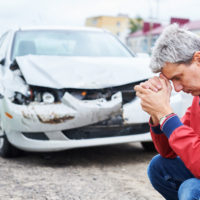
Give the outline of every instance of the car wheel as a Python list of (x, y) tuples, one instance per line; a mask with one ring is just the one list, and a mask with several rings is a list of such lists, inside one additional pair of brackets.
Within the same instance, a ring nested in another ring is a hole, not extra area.
[(20, 155), (22, 151), (18, 149), (11, 144), (10, 143), (8, 140), (6, 135), (4, 131), (0, 128), (0, 156), (5, 158), (16, 157)]
[(149, 151), (156, 151), (155, 147), (153, 143), (154, 142), (141, 142), (141, 144), (144, 149), (144, 150)]

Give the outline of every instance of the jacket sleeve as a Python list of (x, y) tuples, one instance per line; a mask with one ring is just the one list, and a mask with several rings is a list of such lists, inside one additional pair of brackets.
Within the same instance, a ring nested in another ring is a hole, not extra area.
[(149, 122), (150, 127), (150, 131), (153, 142), (156, 149), (158, 153), (162, 156), (166, 158), (174, 158), (176, 157), (176, 153), (172, 150), (169, 144), (168, 139), (165, 135), (160, 129), (160, 125), (154, 126)]
[(200, 112), (199, 97), (194, 97), (194, 99), (191, 107), (188, 108), (185, 114), (181, 120), (175, 115), (166, 121), (161, 125), (161, 129), (167, 137), (169, 142), (170, 147), (172, 148), (175, 153), (179, 156), (184, 163), (185, 165), (191, 172), (195, 177), (200, 178), (200, 122), (199, 124), (200, 118)]
[(195, 177), (200, 178), (200, 137), (192, 128), (185, 125), (184, 125), (177, 128), (170, 137), (169, 140), (170, 145), (175, 152), (179, 155), (181, 159), (189, 170), (190, 170)]
[(200, 112), (199, 97), (195, 97), (193, 101), (193, 106), (189, 107), (184, 115), (181, 120), (175, 114), (168, 119), (159, 127), (159, 134), (157, 129), (151, 125), (150, 129), (152, 138), (155, 146), (158, 152), (163, 156), (167, 158), (172, 158), (178, 155), (184, 163), (185, 165), (191, 172), (195, 177), (200, 178), (200, 122), (199, 124), (200, 118)]
[[(177, 155), (170, 146), (167, 136), (164, 134), (160, 128), (160, 125), (153, 126), (150, 119), (149, 123), (150, 127), (150, 131), (153, 142), (156, 149), (160, 155), (166, 158), (175, 158)], [(191, 107), (189, 107), (186, 112), (184, 116), (183, 116), (181, 120), (184, 125), (190, 126), (190, 117)]]

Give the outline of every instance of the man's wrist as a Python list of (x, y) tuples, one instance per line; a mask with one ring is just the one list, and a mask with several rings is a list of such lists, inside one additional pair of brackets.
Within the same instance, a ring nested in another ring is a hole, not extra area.
[(155, 116), (152, 115), (150, 119), (150, 123), (153, 125), (158, 125), (159, 123), (159, 119)]
[(172, 115), (176, 114), (172, 112), (172, 113), (166, 115), (160, 118), (159, 123), (161, 126), (165, 120)]
[(170, 107), (170, 109), (163, 110), (162, 112), (155, 114), (151, 115), (150, 122), (152, 125), (156, 125), (160, 124), (160, 120), (164, 117), (169, 115), (174, 112), (173, 111)]
[(173, 113), (173, 114), (167, 116), (166, 118), (160, 126), (160, 127), (163, 132), (167, 137), (168, 139), (170, 136), (173, 132), (173, 131), (183, 125), (179, 118), (176, 114)]
[(156, 115), (157, 118), (160, 123), (161, 118), (165, 117), (166, 116), (171, 114), (172, 112), (173, 114), (173, 110), (171, 108), (164, 110)]

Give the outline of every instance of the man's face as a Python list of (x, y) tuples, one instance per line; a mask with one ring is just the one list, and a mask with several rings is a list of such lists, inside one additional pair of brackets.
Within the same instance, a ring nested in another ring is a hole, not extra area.
[(166, 63), (164, 67), (162, 68), (162, 72), (161, 72), (167, 79), (172, 81), (176, 92), (184, 91), (184, 92), (192, 94), (193, 96), (197, 96), (200, 95), (200, 66), (198, 62), (193, 61), (190, 65), (182, 64)]

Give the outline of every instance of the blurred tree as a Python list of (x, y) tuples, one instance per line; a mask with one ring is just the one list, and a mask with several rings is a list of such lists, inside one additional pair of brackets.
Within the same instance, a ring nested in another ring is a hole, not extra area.
[(143, 19), (141, 17), (137, 17), (134, 19), (130, 19), (130, 32), (133, 33), (137, 31), (142, 29), (143, 25)]

